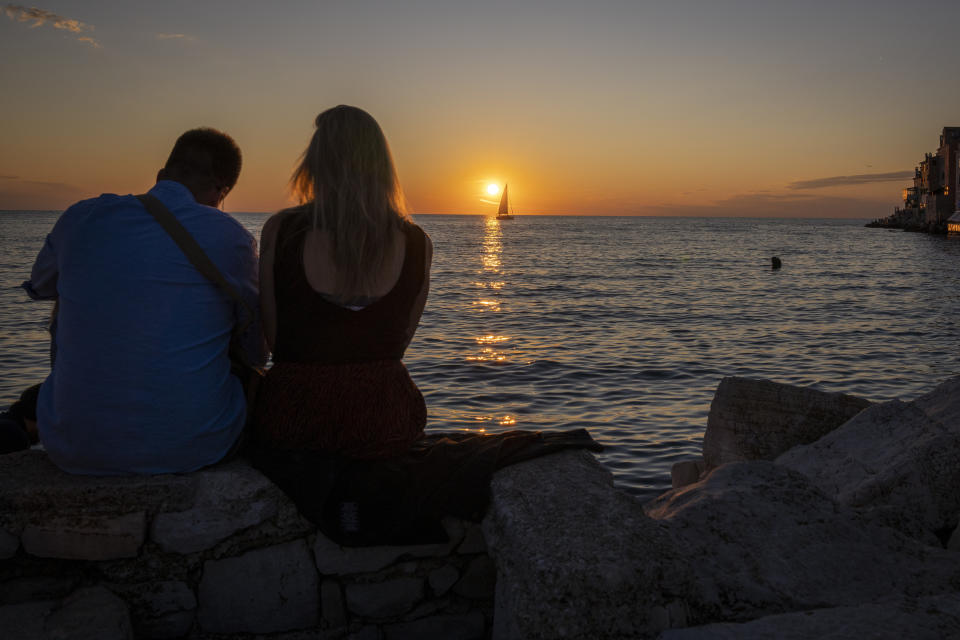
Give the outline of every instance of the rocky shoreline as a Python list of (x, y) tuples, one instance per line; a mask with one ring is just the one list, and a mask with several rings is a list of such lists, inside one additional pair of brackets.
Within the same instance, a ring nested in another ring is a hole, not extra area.
[[(960, 638), (960, 377), (954, 377), (913, 402), (892, 401), (875, 404), (854, 397), (764, 381), (729, 378), (721, 382), (711, 408), (702, 458), (675, 465), (674, 488), (643, 506), (603, 487), (585, 459), (562, 469), (544, 459), (504, 470), (495, 479), (495, 505), (483, 524), (498, 568), (497, 620), (511, 629), (497, 638), (661, 638), (665, 640), (775, 638)], [(528, 544), (522, 531), (554, 536), (549, 546)], [(512, 533), (508, 541), (500, 540), (508, 528)]]
[(960, 375), (912, 401), (869, 402), (856, 397), (759, 380), (725, 378), (711, 404), (702, 458), (674, 465), (673, 489), (645, 504), (614, 487), (611, 474), (586, 451), (563, 452), (497, 471), (491, 487), (491, 506), (481, 526), (449, 521), (449, 544), (351, 549), (338, 547), (300, 518), (291, 502), (258, 473), (239, 461), (192, 474), (135, 478), (84, 478), (61, 473), (38, 450), (0, 457), (0, 637), (357, 639), (660, 638), (664, 640), (775, 638), (960, 638)]
[(893, 230), (902, 230), (908, 232), (928, 233), (935, 235), (946, 235), (948, 232), (946, 220), (940, 223), (935, 223), (917, 222), (912, 219), (907, 219), (895, 213), (888, 217), (877, 219), (866, 224), (864, 226), (868, 228), (883, 228)]

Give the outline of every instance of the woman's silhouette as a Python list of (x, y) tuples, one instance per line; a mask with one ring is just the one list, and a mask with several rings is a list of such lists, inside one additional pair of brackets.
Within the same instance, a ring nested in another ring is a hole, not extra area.
[(265, 333), (275, 361), (262, 385), (254, 411), (254, 432), (259, 445), (275, 449), (322, 452), (352, 459), (378, 459), (400, 454), (422, 435), (427, 415), (423, 399), (401, 360), (415, 332), (427, 297), (432, 250), (430, 239), (408, 216), (386, 139), (376, 121), (362, 109), (341, 105), (321, 113), (315, 120), (316, 130), (290, 183), (301, 204), (273, 215), (264, 225), (261, 240), (261, 301)]

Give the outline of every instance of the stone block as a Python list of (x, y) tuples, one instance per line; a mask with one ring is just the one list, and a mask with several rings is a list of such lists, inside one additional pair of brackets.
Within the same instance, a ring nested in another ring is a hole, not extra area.
[(271, 633), (316, 626), (318, 619), (318, 579), (307, 544), (302, 539), (291, 542), (251, 551), (240, 556), (205, 562), (199, 589), (198, 620), (203, 631), (215, 633)]
[(842, 426), (814, 443), (797, 447), (777, 458), (776, 462), (806, 475), (817, 487), (842, 504), (855, 508), (866, 516), (931, 544), (939, 544), (936, 535), (956, 526), (960, 502), (960, 420), (953, 421), (950, 413), (953, 400), (938, 396), (954, 388), (951, 380), (916, 401), (907, 403), (895, 400), (872, 406)]
[(187, 554), (206, 550), (239, 531), (255, 526), (277, 515), (279, 501), (285, 498), (276, 486), (260, 473), (239, 460), (193, 473), (191, 477), (196, 486), (196, 496), (193, 506), (189, 510), (161, 513), (156, 516), (151, 527), (151, 539), (167, 552)]
[(705, 464), (701, 458), (694, 460), (685, 460), (673, 464), (671, 468), (671, 483), (674, 490), (697, 482), (705, 469)]
[(0, 604), (13, 604), (34, 601), (59, 600), (72, 592), (77, 586), (81, 578), (79, 572), (61, 571), (59, 575), (24, 576), (6, 581), (0, 584)]
[(639, 501), (614, 487), (611, 474), (586, 451), (571, 451), (552, 454), (497, 470), (491, 485), (491, 503), (482, 527), (497, 572), (493, 637), (522, 639), (573, 638), (621, 638), (646, 637), (654, 630), (649, 623), (650, 610), (671, 600), (663, 593), (692, 578), (693, 567), (669, 531), (645, 515)]
[(721, 380), (711, 404), (703, 447), (703, 457), (708, 469), (730, 462), (746, 460), (772, 460), (794, 446), (812, 442), (846, 422), (869, 405), (869, 401), (845, 394), (824, 392), (811, 388), (736, 377), (728, 377)]
[(19, 537), (3, 529), (0, 529), (0, 560), (11, 558), (15, 555), (20, 545), (20, 541)]
[(367, 618), (387, 618), (403, 614), (411, 610), (424, 596), (424, 583), (422, 579), (413, 577), (401, 577), (374, 583), (348, 584), (345, 589), (347, 606), (352, 613)]
[(746, 623), (723, 623), (665, 631), (659, 640), (753, 640), (759, 638), (775, 638), (779, 640), (806, 640), (814, 637), (820, 640), (845, 640), (861, 638), (899, 640), (908, 638), (937, 640), (960, 637), (960, 592), (911, 600), (893, 600), (856, 606), (827, 608), (766, 616)]
[(463, 576), (454, 588), (454, 592), (463, 597), (471, 599), (493, 599), (497, 575), (495, 566), (488, 556), (482, 555), (472, 560), (465, 571)]
[(48, 640), (44, 633), (44, 623), (47, 616), (58, 604), (56, 600), (49, 600), (0, 606), (0, 638), (15, 640)]
[(458, 581), (460, 574), (456, 567), (449, 565), (444, 566), (434, 570), (428, 574), (428, 583), (434, 595), (438, 597), (443, 595)]
[(162, 510), (184, 510), (192, 504), (195, 488), (190, 474), (117, 476), (111, 477), (74, 475), (63, 472), (50, 461), (45, 451), (34, 449), (0, 456), (0, 514), (23, 514), (56, 513), (81, 504), (86, 513), (114, 514), (141, 511), (152, 513)]
[(960, 426), (960, 375), (948, 379), (929, 392), (914, 400), (914, 404), (930, 417), (945, 425)]
[(382, 635), (378, 627), (373, 625), (368, 625), (347, 636), (345, 640), (382, 640)]
[(439, 615), (408, 622), (385, 625), (384, 630), (384, 640), (479, 640), (486, 637), (486, 624), (483, 614), (477, 611), (461, 615)]
[(661, 622), (673, 628), (692, 620), (743, 620), (778, 612), (797, 611), (810, 608), (860, 605), (907, 593), (918, 596), (955, 591), (960, 581), (960, 555), (918, 543), (889, 528), (870, 523), (848, 508), (839, 505), (810, 483), (804, 475), (765, 460), (726, 464), (708, 473), (699, 483), (666, 493), (645, 505), (647, 513), (667, 531), (684, 554), (682, 561), (697, 570), (680, 584), (672, 583), (673, 566), (664, 566), (659, 588), (682, 597), (681, 603), (662, 603)]
[(132, 620), (138, 638), (179, 638), (186, 635), (192, 627), (197, 605), (194, 593), (186, 583), (179, 581), (159, 581), (132, 585), (113, 585), (113, 590), (123, 597), (130, 607)]
[(78, 590), (63, 600), (60, 607), (51, 612), (44, 622), (44, 637), (60, 640), (133, 640), (134, 636), (127, 605), (119, 598), (106, 589), (98, 586)]
[(348, 575), (373, 572), (383, 569), (406, 557), (417, 558), (448, 555), (452, 548), (451, 542), (436, 544), (401, 546), (341, 547), (318, 531), (313, 547), (317, 570), (323, 575)]
[(39, 522), (27, 524), (20, 539), (26, 552), (32, 555), (44, 557), (89, 560), (106, 560), (136, 557), (144, 539), (147, 514), (142, 511), (123, 515), (99, 515), (52, 516)]
[(487, 549), (486, 542), (480, 524), (471, 522), (464, 522), (465, 532), (463, 540), (457, 548), (457, 553), (466, 555), (478, 553), (486, 553)]
[(340, 585), (336, 580), (323, 580), (321, 587), (321, 615), (328, 628), (333, 629), (339, 629), (345, 627), (348, 622), (342, 590)]

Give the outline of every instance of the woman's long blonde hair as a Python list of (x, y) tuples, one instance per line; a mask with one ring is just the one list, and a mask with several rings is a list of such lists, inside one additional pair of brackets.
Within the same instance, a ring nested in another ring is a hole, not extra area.
[(291, 190), (301, 205), (305, 205), (311, 217), (312, 227), (329, 233), (333, 244), (333, 260), (341, 277), (336, 295), (355, 295), (367, 292), (383, 261), (393, 229), (403, 227), (410, 219), (385, 136), (375, 119), (363, 110), (352, 106), (340, 105), (320, 113), (315, 120), (316, 129), (291, 180)]

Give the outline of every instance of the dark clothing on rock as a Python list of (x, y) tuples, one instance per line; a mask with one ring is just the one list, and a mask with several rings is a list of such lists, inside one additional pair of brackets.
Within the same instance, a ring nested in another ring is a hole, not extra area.
[(280, 450), (256, 446), (247, 449), (251, 463), (280, 487), (297, 505), (302, 515), (318, 526), (325, 535), (342, 545), (355, 546), (420, 544), (446, 541), (447, 537), (440, 519), (446, 515), (476, 521), (482, 518), (489, 502), (490, 482), (495, 471), (506, 466), (558, 451), (575, 448), (599, 451), (603, 449), (583, 428), (561, 432), (510, 431), (502, 434), (484, 435), (462, 432), (429, 434), (418, 440), (402, 455), (382, 460), (355, 460), (317, 452)]

